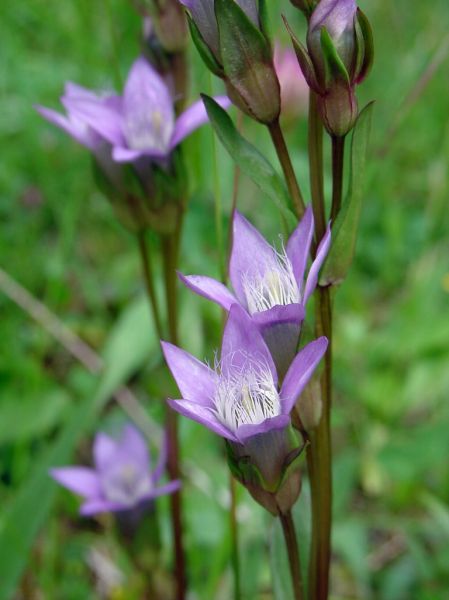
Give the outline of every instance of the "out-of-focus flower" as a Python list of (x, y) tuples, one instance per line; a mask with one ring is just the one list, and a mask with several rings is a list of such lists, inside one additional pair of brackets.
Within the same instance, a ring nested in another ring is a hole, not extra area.
[(78, 466), (51, 469), (50, 474), (58, 483), (85, 498), (79, 513), (86, 516), (104, 512), (128, 511), (139, 506), (143, 502), (152, 500), (162, 495), (171, 494), (180, 488), (180, 481), (172, 481), (164, 485), (158, 485), (164, 471), (167, 458), (167, 442), (164, 440), (159, 459), (155, 469), (151, 469), (149, 453), (144, 439), (138, 430), (130, 425), (126, 425), (119, 438), (115, 439), (103, 433), (96, 434), (93, 448), (94, 468)]
[[(112, 147), (112, 158), (118, 162), (132, 162), (144, 156), (154, 160), (166, 160), (182, 140), (208, 120), (202, 100), (197, 101), (176, 119), (174, 114), (173, 100), (169, 88), (164, 80), (144, 58), (140, 56), (132, 66), (125, 85), (123, 96), (102, 96), (70, 84), (61, 100), (69, 116), (65, 118), (54, 111), (37, 106), (40, 113), (49, 120), (66, 131), (79, 142), (94, 150), (102, 139)], [(226, 97), (221, 97), (216, 100), (224, 107), (230, 103)]]
[(268, 125), (278, 119), (280, 110), (280, 90), (273, 63), (271, 43), (267, 36), (267, 30), (263, 23), (257, 0), (179, 0), (188, 10), (191, 33), (195, 44), (207, 67), (215, 74), (225, 81), (228, 94), (233, 103), (255, 120)]
[(328, 340), (323, 337), (308, 344), (295, 357), (280, 386), (276, 369), (269, 350), (256, 326), (249, 316), (237, 303), (231, 307), (223, 337), (220, 360), (214, 370), (202, 363), (188, 353), (169, 343), (162, 343), (165, 358), (184, 399), (168, 401), (171, 407), (180, 413), (200, 423), (227, 440), (232, 471), (242, 481), (257, 500), (272, 512), (277, 513), (277, 501), (282, 504), (281, 510), (287, 510), (296, 499), (300, 491), (297, 483), (286, 496), (278, 495), (286, 482), (286, 472), (302, 449), (303, 443), (291, 427), (290, 413), (298, 397), (306, 385), (326, 350)]
[(295, 52), (290, 48), (284, 48), (276, 43), (274, 53), (274, 65), (279, 80), (281, 92), (281, 116), (288, 121), (293, 121), (298, 117), (306, 114), (307, 112), (309, 89), (303, 74), (299, 66)]
[(309, 85), (318, 95), (320, 109), (323, 121), (330, 134), (337, 137), (346, 135), (353, 126), (358, 115), (357, 101), (355, 95), (355, 86), (363, 81), (371, 66), (373, 58), (373, 47), (372, 34), (369, 22), (354, 0), (320, 0), (310, 18), (307, 36), (307, 51), (290, 31), (301, 68)]
[(181, 280), (193, 291), (217, 303), (229, 312), (232, 305), (239, 304), (244, 308), (258, 326), (268, 345), (281, 375), (285, 373), (295, 353), (301, 324), (305, 315), (305, 307), (308, 299), (317, 285), (318, 274), (329, 249), (331, 236), (329, 226), (317, 250), (316, 256), (304, 281), (306, 267), (314, 230), (314, 222), (312, 208), (308, 207), (303, 218), (288, 240), (286, 247), (278, 251), (265, 240), (256, 228), (251, 225), (238, 211), (235, 212), (233, 224), (233, 244), (229, 266), (229, 274), (235, 296), (220, 282), (208, 277), (195, 275), (188, 276), (180, 275)]

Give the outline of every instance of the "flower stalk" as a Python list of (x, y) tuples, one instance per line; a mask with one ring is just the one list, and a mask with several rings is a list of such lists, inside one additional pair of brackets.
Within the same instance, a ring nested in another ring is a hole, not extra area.
[(295, 528), (291, 511), (279, 514), (279, 516), (282, 526), (288, 557), (294, 595), (294, 600), (303, 600), (304, 596), (299, 553)]
[(305, 205), (301, 190), (296, 177), (280, 123), (278, 118), (268, 126), (269, 131), (281, 165), (286, 182), (292, 201), (295, 213), (298, 219), (301, 219), (305, 211)]
[(154, 323), (158, 336), (161, 337), (163, 333), (162, 325), (158, 303), (154, 286), (154, 281), (152, 265), (147, 246), (146, 237), (146, 230), (142, 230), (137, 233), (137, 240), (142, 269), (142, 274), (147, 294), (149, 300)]
[(332, 168), (333, 184), (332, 195), (331, 216), (331, 220), (333, 224), (339, 213), (341, 207), (343, 187), (343, 172), (344, 160), (345, 140), (345, 136), (338, 137), (332, 136)]

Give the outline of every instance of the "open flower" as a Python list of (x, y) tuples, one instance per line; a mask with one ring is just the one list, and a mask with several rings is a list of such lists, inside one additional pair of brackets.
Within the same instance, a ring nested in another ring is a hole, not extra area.
[[(131, 162), (143, 157), (158, 160), (166, 160), (179, 143), (208, 119), (202, 100), (197, 101), (175, 119), (174, 102), (168, 85), (157, 72), (143, 57), (139, 57), (131, 67), (122, 96), (110, 95), (99, 95), (73, 84), (67, 84), (66, 92), (61, 101), (67, 111), (67, 118), (56, 112), (42, 107), (36, 109), (46, 118), (63, 129), (78, 141), (93, 151), (102, 140), (111, 146), (113, 159), (118, 162)], [(216, 100), (223, 106), (230, 105), (227, 97), (220, 97)]]
[(228, 290), (223, 284), (209, 277), (194, 275), (188, 276), (180, 275), (181, 280), (193, 291), (217, 303), (228, 312), (233, 304), (238, 303), (247, 311), (261, 331), (269, 347), (281, 376), (285, 373), (296, 350), (301, 323), (304, 319), (306, 302), (316, 287), (319, 271), (330, 247), (330, 228), (326, 233), (317, 250), (316, 257), (312, 263), (305, 281), (304, 277), (314, 229), (313, 211), (308, 207), (303, 218), (288, 240), (286, 247), (278, 251), (266, 241), (258, 231), (236, 210), (233, 225), (233, 244), (229, 267), (230, 278), (235, 295)]
[(199, 422), (226, 439), (242, 444), (252, 437), (276, 429), (282, 429), (290, 423), (290, 413), (297, 399), (326, 350), (327, 340), (323, 337), (308, 344), (297, 354), (279, 389), (277, 372), (270, 352), (258, 329), (245, 311), (235, 303), (231, 309), (224, 333), (221, 350), (221, 357), (216, 369), (212, 369), (181, 349), (167, 342), (162, 342), (164, 355), (184, 399), (169, 401), (170, 406), (182, 414)]
[(288, 510), (296, 500), (300, 490), (300, 479), (297, 460), (303, 447), (303, 441), (291, 426), (290, 414), (297, 399), (308, 382), (327, 348), (327, 339), (322, 337), (308, 344), (297, 354), (280, 385), (277, 372), (269, 350), (257, 327), (240, 305), (234, 304), (231, 308), (223, 337), (220, 360), (214, 369), (199, 361), (190, 354), (171, 344), (162, 342), (163, 351), (168, 365), (184, 398), (177, 400), (168, 400), (171, 407), (178, 412), (202, 424), (226, 440), (228, 447), (228, 458), (232, 472), (247, 488), (256, 500), (274, 514)]
[(93, 448), (94, 468), (78, 466), (51, 469), (50, 474), (59, 484), (84, 497), (84, 501), (79, 513), (86, 516), (104, 512), (126, 511), (139, 506), (142, 502), (152, 500), (162, 495), (171, 494), (180, 488), (180, 481), (173, 481), (161, 486), (157, 486), (164, 472), (167, 456), (167, 442), (164, 441), (156, 468), (151, 470), (149, 453), (144, 439), (137, 429), (130, 425), (126, 425), (118, 439), (114, 439), (103, 433), (96, 434)]

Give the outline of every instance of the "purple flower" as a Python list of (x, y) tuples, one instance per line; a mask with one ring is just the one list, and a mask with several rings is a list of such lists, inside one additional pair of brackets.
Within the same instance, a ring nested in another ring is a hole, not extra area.
[(290, 412), (327, 348), (327, 339), (323, 337), (308, 344), (295, 357), (279, 389), (278, 375), (270, 352), (259, 330), (241, 306), (234, 304), (231, 308), (223, 336), (220, 361), (213, 369), (174, 345), (162, 341), (165, 358), (184, 399), (168, 401), (171, 407), (180, 413), (204, 425), (211, 430), (231, 442), (244, 444), (256, 436), (284, 429), (290, 424)]
[(173, 481), (161, 486), (157, 485), (163, 474), (167, 457), (167, 444), (164, 440), (158, 463), (152, 472), (146, 443), (140, 432), (134, 426), (126, 425), (123, 430), (119, 439), (114, 439), (103, 433), (96, 434), (93, 449), (95, 469), (79, 466), (73, 467), (55, 468), (51, 470), (51, 476), (64, 487), (84, 497), (84, 501), (79, 513), (86, 516), (104, 512), (124, 511), (136, 507), (145, 500), (153, 500), (159, 496), (172, 493), (179, 489), (180, 481)]
[(238, 303), (248, 312), (261, 331), (276, 363), (280, 375), (284, 374), (295, 353), (301, 323), (304, 319), (306, 302), (317, 285), (318, 273), (329, 249), (330, 243), (330, 229), (329, 227), (318, 248), (316, 256), (304, 281), (306, 266), (314, 229), (313, 211), (308, 207), (303, 218), (289, 239), (286, 248), (282, 247), (280, 251), (269, 245), (261, 235), (240, 213), (236, 211), (233, 224), (233, 244), (229, 267), (230, 278), (235, 295), (228, 290), (223, 284), (209, 277), (193, 275), (189, 276), (180, 275), (181, 280), (193, 291), (217, 303), (227, 311), (233, 304)]
[[(131, 162), (143, 157), (162, 161), (167, 158), (180, 142), (208, 119), (206, 111), (201, 100), (193, 104), (176, 119), (174, 111), (173, 100), (168, 84), (143, 57), (139, 57), (132, 66), (122, 96), (109, 95), (101, 96), (73, 84), (67, 84), (66, 92), (61, 101), (67, 111), (67, 118), (57, 112), (41, 107), (36, 108), (46, 118), (63, 129), (79, 142), (95, 152), (102, 141), (107, 143), (112, 149), (112, 158), (118, 162)], [(229, 106), (229, 101), (225, 96), (217, 99), (222, 106)]]

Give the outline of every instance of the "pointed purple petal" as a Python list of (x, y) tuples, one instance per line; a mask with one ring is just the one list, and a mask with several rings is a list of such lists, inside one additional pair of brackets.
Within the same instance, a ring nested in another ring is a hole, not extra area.
[(288, 257), (292, 265), (296, 281), (301, 292), (303, 291), (303, 282), (310, 246), (313, 238), (314, 226), (314, 221), (312, 208), (308, 206), (302, 219), (290, 237), (287, 244), (286, 251)]
[(165, 359), (183, 397), (206, 407), (212, 406), (212, 398), (214, 394), (217, 380), (217, 376), (215, 372), (190, 354), (179, 348), (167, 342), (161, 342), (163, 352)]
[(87, 498), (97, 498), (101, 495), (99, 479), (96, 472), (92, 469), (84, 467), (66, 467), (64, 468), (55, 468), (50, 470), (51, 477), (61, 485), (73, 492)]
[(155, 488), (148, 496), (149, 498), (154, 499), (161, 496), (166, 495), (172, 494), (180, 489), (182, 484), (180, 480), (174, 480), (160, 487)]
[(316, 257), (311, 266), (307, 278), (303, 298), (304, 307), (308, 299), (313, 292), (317, 284), (319, 271), (326, 257), (330, 247), (331, 239), (331, 235), (330, 224), (329, 224), (317, 250)]
[(173, 101), (168, 87), (161, 76), (144, 58), (140, 56), (132, 66), (124, 89), (123, 100), (124, 132), (128, 148), (145, 152), (154, 153), (164, 156), (168, 154), (174, 129), (174, 114)]
[(219, 422), (212, 410), (208, 407), (203, 406), (187, 400), (173, 400), (169, 399), (167, 401), (170, 406), (179, 413), (203, 425), (210, 430), (220, 436), (233, 441), (238, 441), (232, 432)]
[(239, 301), (243, 306), (247, 307), (247, 301), (244, 286), (244, 278), (251, 279), (258, 275), (262, 276), (270, 265), (276, 265), (274, 249), (269, 245), (256, 228), (252, 225), (237, 211), (235, 211), (233, 225), (233, 243), (229, 267), (230, 279), (234, 290)]
[(272, 430), (285, 428), (290, 422), (290, 416), (287, 414), (283, 414), (267, 419), (258, 425), (243, 425), (238, 428), (236, 435), (240, 443), (244, 443), (247, 439), (257, 435), (265, 433)]
[(145, 155), (145, 153), (141, 151), (135, 150), (131, 150), (127, 148), (120, 146), (113, 146), (112, 156), (113, 160), (120, 163), (123, 162), (132, 162)]
[(147, 444), (144, 436), (137, 428), (130, 424), (127, 424), (124, 428), (118, 441), (116, 450), (117, 456), (130, 457), (143, 473), (150, 470), (150, 462)]
[(111, 502), (104, 500), (98, 499), (100, 500), (90, 500), (82, 504), (79, 511), (82, 516), (94, 516), (92, 515), (108, 512), (115, 512), (123, 510), (130, 507), (125, 507), (117, 503)]
[(93, 453), (95, 466), (100, 472), (107, 468), (108, 466), (115, 457), (117, 449), (117, 441), (104, 433), (100, 432), (95, 437), (93, 448)]
[(242, 307), (238, 304), (234, 304), (230, 310), (223, 336), (221, 352), (221, 368), (225, 374), (229, 371), (247, 364), (248, 358), (252, 359), (256, 362), (269, 367), (273, 377), (274, 384), (277, 385), (277, 372), (272, 358), (268, 348), (257, 326)]
[(204, 276), (192, 275), (188, 276), (178, 273), (180, 280), (190, 289), (196, 293), (218, 304), (223, 308), (228, 311), (232, 305), (236, 303), (237, 301), (233, 294), (220, 282), (214, 279)]
[(282, 305), (277, 305), (268, 310), (256, 313), (250, 318), (257, 324), (262, 334), (268, 328), (281, 324), (294, 324), (299, 325), (304, 320), (305, 312), (303, 306), (300, 304), (294, 303), (296, 304)]
[[(193, 104), (180, 115), (176, 121), (172, 138), (170, 142), (170, 149), (172, 150), (184, 139), (199, 127), (208, 121), (208, 116), (202, 99)], [(214, 99), (221, 107), (225, 109), (229, 107), (231, 103), (227, 96), (214, 97)]]
[(328, 345), (328, 341), (326, 337), (320, 337), (303, 348), (297, 355), (293, 361), (286, 375), (280, 392), (280, 396), (282, 404), (282, 412), (289, 415), (294, 405), (294, 404), (311, 377), (315, 369), (325, 353)]
[(91, 150), (94, 150), (96, 145), (96, 138), (85, 124), (78, 120), (69, 118), (53, 110), (37, 105), (34, 107), (44, 118), (64, 131), (73, 138), (80, 144)]
[(311, 16), (309, 27), (310, 32), (325, 26), (332, 38), (339, 38), (346, 29), (353, 27), (353, 22), (357, 9), (356, 0), (321, 0)]
[(95, 97), (93, 93), (91, 98), (85, 94), (75, 95), (71, 95), (61, 97), (61, 101), (68, 113), (88, 125), (102, 137), (110, 143), (114, 145), (120, 145), (123, 143), (122, 120), (122, 116), (121, 112), (114, 103), (110, 102), (108, 98)]

